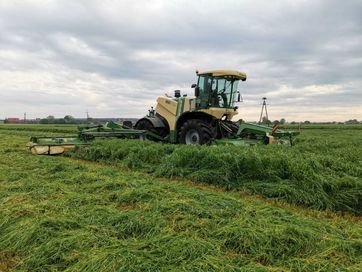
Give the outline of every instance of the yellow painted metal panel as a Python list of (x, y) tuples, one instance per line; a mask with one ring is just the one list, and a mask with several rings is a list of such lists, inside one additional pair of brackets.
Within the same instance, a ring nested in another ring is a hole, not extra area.
[(238, 114), (238, 112), (232, 109), (218, 108), (210, 108), (206, 109), (203, 109), (199, 111), (204, 112), (215, 117), (216, 119), (220, 119), (225, 115), (230, 119), (234, 116)]
[(243, 81), (247, 79), (247, 75), (245, 73), (235, 70), (211, 70), (213, 71), (199, 72), (198, 75), (212, 74), (210, 75), (214, 76), (233, 76)]
[(156, 112), (166, 119), (169, 125), (170, 130), (174, 130), (175, 128), (176, 121), (177, 107), (177, 102), (172, 99), (165, 97), (159, 97), (157, 100)]

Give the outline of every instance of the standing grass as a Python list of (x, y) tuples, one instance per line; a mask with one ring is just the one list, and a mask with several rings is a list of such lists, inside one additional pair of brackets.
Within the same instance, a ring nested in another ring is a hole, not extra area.
[(152, 173), (156, 176), (169, 178), (180, 177), (199, 182), (220, 186), (228, 189), (241, 190), (271, 198), (276, 198), (295, 204), (322, 210), (345, 211), (357, 214), (362, 214), (362, 130), (308, 130), (296, 140), (296, 145), (292, 147), (276, 146), (239, 147), (229, 146), (191, 146), (164, 144), (149, 142), (140, 142), (132, 140), (109, 140), (97, 141), (89, 147), (80, 147), (69, 155), (87, 160), (114, 163), (136, 170)]
[[(0, 267), (5, 271), (205, 271), (360, 271), (362, 260), (362, 226), (359, 217), (340, 217), (326, 213), (294, 209), (287, 205), (279, 207), (262, 199), (233, 192), (224, 192), (216, 188), (163, 178), (157, 178), (143, 172), (127, 170), (123, 167), (82, 161), (63, 157), (33, 156), (24, 149), (27, 137), (0, 132), (1, 139), (0, 148)], [(150, 156), (146, 162), (157, 160)]]
[(67, 133), (72, 133), (76, 134), (78, 130), (77, 125), (57, 124), (0, 124), (0, 131), (4, 130), (19, 131), (24, 131), (28, 132), (32, 131), (37, 132), (46, 132)]

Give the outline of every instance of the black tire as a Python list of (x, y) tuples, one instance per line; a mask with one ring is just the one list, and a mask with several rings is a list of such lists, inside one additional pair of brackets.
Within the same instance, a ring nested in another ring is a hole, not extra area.
[[(145, 119), (142, 119), (138, 121), (135, 126), (135, 129), (141, 130), (145, 130), (150, 131), (156, 134), (157, 134), (157, 130), (149, 120)], [(140, 138), (140, 140), (151, 140), (155, 141), (156, 139), (152, 138), (154, 137), (143, 135), (141, 135)]]
[(207, 122), (203, 120), (197, 119), (192, 119), (187, 121), (181, 126), (179, 136), (179, 142), (182, 144), (209, 144), (212, 140), (214, 137), (214, 130), (211, 125)]
[(138, 121), (135, 126), (135, 129), (144, 130), (149, 130), (151, 131), (155, 129), (152, 123), (146, 119), (142, 119)]

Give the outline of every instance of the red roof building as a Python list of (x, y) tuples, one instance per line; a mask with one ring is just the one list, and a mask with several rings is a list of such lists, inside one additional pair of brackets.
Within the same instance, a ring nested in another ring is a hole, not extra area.
[(8, 123), (19, 123), (20, 119), (18, 118), (7, 118), (6, 121)]

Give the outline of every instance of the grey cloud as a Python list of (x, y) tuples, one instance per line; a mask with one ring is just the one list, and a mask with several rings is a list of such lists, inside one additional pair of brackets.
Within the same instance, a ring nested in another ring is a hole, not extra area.
[[(45, 97), (48, 90), (49, 103), (36, 110), (38, 115), (68, 103), (73, 104), (65, 97), (52, 100), (52, 89), (63, 89), (64, 95), (72, 93), (80, 100), (83, 96), (93, 96), (98, 99), (77, 102), (80, 107), (73, 115), (83, 115), (86, 107), (94, 107), (99, 115), (116, 115), (120, 113), (129, 116), (140, 116), (140, 111), (147, 111), (143, 107), (151, 105), (156, 97), (179, 87), (185, 92), (191, 94), (190, 84), (195, 82), (194, 68), (198, 67), (203, 70), (218, 68), (238, 69), (248, 73), (248, 81), (241, 84), (240, 88), (250, 105), (258, 105), (260, 98), (270, 92), (274, 107), (285, 108), (285, 116), (291, 115), (290, 108), (312, 105), (317, 109), (321, 104), (325, 107), (362, 106), (361, 83), (360, 79), (362, 68), (362, 5), (360, 1), (271, 1), (202, 1), (48, 1), (9, 1), (0, 2), (0, 80), (6, 82), (0, 85), (0, 94), (9, 92), (9, 85), (13, 86), (11, 90), (24, 90), (35, 93), (40, 84)], [(308, 92), (308, 86), (316, 86), (324, 90), (327, 85), (339, 86), (339, 93), (327, 92), (311, 96)], [(37, 79), (28, 84), (21, 77), (9, 78), (9, 71), (21, 72)], [(18, 111), (6, 107), (7, 100), (0, 100), (1, 109), (9, 111), (0, 115), (19, 115)], [(278, 94), (282, 86), (295, 91)], [(351, 117), (361, 119), (360, 113), (351, 111)], [(24, 102), (34, 106), (34, 101), (29, 98)], [(46, 76), (36, 77), (43, 72)]]

